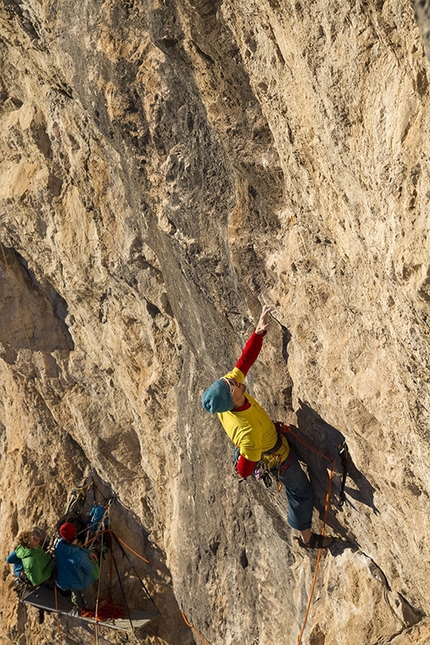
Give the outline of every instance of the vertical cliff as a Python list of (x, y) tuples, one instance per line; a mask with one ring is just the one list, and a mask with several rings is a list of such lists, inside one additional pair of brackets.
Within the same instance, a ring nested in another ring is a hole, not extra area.
[[(116, 528), (151, 560), (170, 570), (171, 578), (149, 567), (141, 570), (163, 616), (133, 642), (187, 645), (198, 639), (182, 618), (181, 610), (210, 645), (295, 645), (302, 628), (317, 558), (297, 547), (286, 523), (286, 497), (256, 481), (239, 482), (232, 469), (230, 442), (217, 421), (201, 409), (200, 396), (209, 384), (234, 365), (264, 302), (277, 305), (277, 313), (260, 355), (247, 380), (249, 390), (274, 418), (295, 424), (298, 434), (320, 454), (293, 438), (298, 454), (307, 465), (315, 493), (315, 528), (321, 528), (331, 463), (340, 442), (346, 439), (350, 455), (345, 506), (339, 506), (341, 463), (336, 457), (327, 529), (341, 540), (323, 556), (303, 641), (310, 645), (424, 645), (430, 639), (430, 563), (428, 558), (430, 473), (428, 459), (430, 407), (428, 367), (430, 357), (429, 172), (429, 73), (422, 36), (426, 39), (423, 3), (416, 2), (421, 29), (408, 0), (349, 1), (135, 0), (3, 0), (0, 9), (0, 425), (1, 557), (11, 551), (19, 531), (35, 524), (50, 531), (63, 511), (67, 491), (91, 468), (117, 493), (123, 506)], [(33, 611), (17, 605), (6, 563), (1, 588), (1, 643), (27, 645), (52, 643), (57, 628), (54, 616), (39, 625)], [(92, 644), (93, 634), (69, 620), (62, 642)], [(100, 642), (119, 642), (120, 635), (108, 634)]]

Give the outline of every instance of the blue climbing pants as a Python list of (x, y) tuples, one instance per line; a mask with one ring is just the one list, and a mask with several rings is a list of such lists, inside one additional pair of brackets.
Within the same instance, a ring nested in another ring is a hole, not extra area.
[(290, 464), (284, 471), (280, 473), (280, 481), (284, 484), (289, 505), (288, 512), (288, 522), (291, 527), (300, 531), (307, 529), (311, 527), (313, 508), (313, 501), (312, 488), (308, 479), (301, 467), (292, 449), (288, 457), (281, 465), (281, 470), (290, 460)]

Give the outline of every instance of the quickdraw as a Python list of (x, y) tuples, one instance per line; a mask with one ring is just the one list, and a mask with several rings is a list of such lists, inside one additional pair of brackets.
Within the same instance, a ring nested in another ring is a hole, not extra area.
[(267, 488), (272, 487), (272, 479), (269, 466), (267, 462), (262, 459), (256, 466), (253, 472), (253, 476), (254, 476), (256, 480), (262, 480)]
[(343, 471), (342, 476), (340, 492), (339, 497), (339, 506), (342, 507), (346, 501), (345, 488), (346, 480), (348, 472), (348, 458), (349, 454), (348, 449), (346, 442), (343, 442), (339, 451), (339, 454), (341, 459)]

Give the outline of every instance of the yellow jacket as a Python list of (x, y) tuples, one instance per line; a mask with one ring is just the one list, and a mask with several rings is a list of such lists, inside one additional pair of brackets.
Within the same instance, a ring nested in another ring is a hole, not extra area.
[[(262, 459), (262, 454), (274, 447), (278, 439), (277, 431), (273, 422), (263, 408), (245, 391), (245, 396), (251, 407), (242, 411), (231, 410), (226, 412), (218, 413), (218, 417), (225, 431), (232, 441), (240, 450), (240, 454), (250, 461), (257, 462)], [(263, 457), (268, 462), (270, 467), (276, 466), (278, 459), (281, 464), (288, 456), (290, 449), (286, 438), (282, 436), (282, 445), (276, 453)], [(236, 378), (241, 384), (246, 376), (236, 367), (232, 371), (225, 375), (225, 378)]]

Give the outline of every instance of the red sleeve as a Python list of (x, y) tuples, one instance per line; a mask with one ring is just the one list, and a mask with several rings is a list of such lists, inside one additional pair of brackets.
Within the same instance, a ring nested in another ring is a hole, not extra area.
[(238, 461), (237, 466), (237, 472), (242, 478), (246, 478), (251, 475), (257, 462), (250, 461), (246, 458), (240, 454)]
[(240, 369), (242, 373), (246, 376), (246, 374), (257, 358), (260, 352), (262, 346), (264, 335), (265, 337), (266, 332), (260, 335), (258, 335), (253, 331), (244, 348), (241, 355), (236, 364), (236, 368)]

